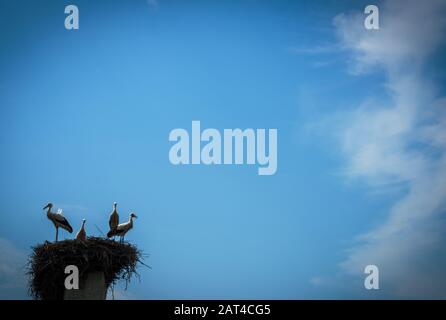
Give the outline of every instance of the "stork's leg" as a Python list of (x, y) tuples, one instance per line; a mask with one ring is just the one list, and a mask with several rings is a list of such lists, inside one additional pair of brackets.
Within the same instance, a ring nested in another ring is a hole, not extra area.
[(56, 227), (56, 243), (58, 240), (58, 227)]

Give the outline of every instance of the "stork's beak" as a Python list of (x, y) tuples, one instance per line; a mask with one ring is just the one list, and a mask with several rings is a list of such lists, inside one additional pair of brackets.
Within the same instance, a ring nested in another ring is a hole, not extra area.
[(134, 218), (138, 218), (135, 214), (134, 217)]
[(45, 207), (44, 206), (42, 210), (44, 210), (48, 208), (49, 206), (49, 205), (48, 203)]

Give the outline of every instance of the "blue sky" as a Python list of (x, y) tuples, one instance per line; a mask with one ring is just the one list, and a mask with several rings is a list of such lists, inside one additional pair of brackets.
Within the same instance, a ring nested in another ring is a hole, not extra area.
[[(425, 5), (412, 1), (379, 2), (382, 29), (373, 32), (363, 29), (365, 1), (138, 1), (0, 1), (0, 199), (3, 207), (0, 216), (0, 298), (27, 298), (22, 267), (32, 245), (54, 239), (54, 229), (41, 209), (48, 200), (60, 207), (76, 230), (85, 217), (88, 235), (100, 235), (95, 225), (105, 231), (114, 200), (123, 220), (134, 210), (139, 218), (126, 238), (150, 256), (145, 260), (153, 269), (141, 269), (141, 281), (134, 280), (126, 292), (119, 288), (119, 298), (156, 299), (199, 298), (339, 298), (446, 297), (446, 279), (441, 271), (446, 262), (441, 254), (445, 241), (444, 232), (446, 120), (444, 89), (444, 4), (434, 1)], [(170, 131), (175, 128), (190, 128), (192, 120), (200, 120), (202, 128), (278, 128), (278, 170), (274, 176), (258, 176), (256, 166), (173, 166), (168, 159)], [(378, 264), (382, 278), (380, 291), (366, 291), (363, 285), (363, 270), (366, 264)], [(64, 6), (75, 3), (80, 9), (80, 30), (69, 31), (64, 28)]]

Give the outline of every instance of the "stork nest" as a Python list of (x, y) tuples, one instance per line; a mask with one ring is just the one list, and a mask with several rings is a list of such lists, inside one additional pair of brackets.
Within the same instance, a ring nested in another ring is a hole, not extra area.
[(134, 245), (127, 243), (120, 243), (112, 240), (95, 237), (89, 237), (86, 241), (70, 240), (66, 240), (53, 243), (47, 241), (32, 248), (33, 251), (29, 258), (28, 264), (29, 286), (29, 293), (34, 299), (51, 300), (59, 300), (63, 299), (65, 287), (64, 282), (67, 276), (64, 272), (66, 266), (71, 265), (77, 266), (79, 270), (79, 277), (82, 278), (83, 274), (96, 271), (104, 272), (105, 277), (106, 287), (112, 286), (119, 280), (125, 280), (126, 288), (133, 274), (140, 278), (136, 270), (138, 262), (145, 265), (142, 261), (142, 254)]

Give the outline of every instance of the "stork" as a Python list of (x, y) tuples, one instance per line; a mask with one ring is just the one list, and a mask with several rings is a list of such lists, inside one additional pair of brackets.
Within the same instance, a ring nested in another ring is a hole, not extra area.
[(86, 239), (85, 223), (86, 221), (84, 218), (82, 224), (81, 228), (76, 235), (76, 240), (83, 241), (87, 240)]
[(120, 240), (121, 244), (124, 240), (124, 237), (128, 231), (132, 229), (133, 227), (133, 219), (138, 217), (132, 212), (129, 217), (129, 219), (127, 222), (119, 224), (114, 230), (110, 230), (107, 234), (107, 237), (118, 236), (120, 236)]
[(113, 204), (113, 210), (111, 214), (110, 213), (109, 222), (110, 232), (114, 230), (115, 230), (119, 223), (119, 216), (117, 210), (117, 204), (115, 201)]
[(71, 234), (73, 230), (67, 219), (62, 215), (62, 210), (58, 209), (57, 213), (50, 212), (53, 206), (53, 204), (52, 203), (48, 203), (43, 209), (43, 210), (47, 209), (47, 218), (51, 221), (52, 221), (56, 229), (56, 243), (58, 240), (58, 231), (59, 227), (60, 227), (66, 230)]

